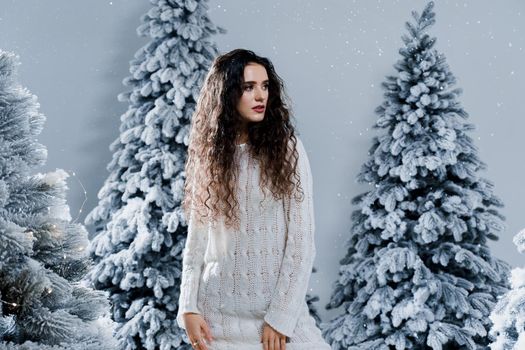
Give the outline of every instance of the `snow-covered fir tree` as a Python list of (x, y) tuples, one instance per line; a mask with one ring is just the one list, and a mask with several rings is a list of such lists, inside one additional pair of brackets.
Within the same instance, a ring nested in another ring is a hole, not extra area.
[(436, 39), (427, 34), (427, 29), (435, 22), (434, 3), (429, 1), (422, 13), (412, 12), (414, 21), (407, 22), (408, 35), (402, 36), (405, 46), (398, 51), (402, 57), (394, 66), (398, 75), (387, 77), (383, 85), (384, 101), (376, 110), (378, 118), (373, 128), (383, 130), (373, 141), (368, 157), (357, 178), (358, 182), (371, 184), (372, 189), (355, 197), (352, 202), (359, 208), (352, 213), (352, 225), (346, 256), (342, 259), (339, 274), (327, 310), (342, 306), (344, 313), (323, 325), (323, 335), (334, 349), (474, 349), (487, 348), (491, 323), (489, 315), (498, 297), (508, 290), (509, 265), (493, 256), (488, 247), (488, 240), (498, 240), (497, 232), (504, 228), (504, 217), (496, 210), (504, 205), (493, 193), (493, 184), (478, 174), (487, 166), (478, 158), (478, 151), (469, 133), (475, 126), (466, 122), (468, 115), (458, 100), (461, 90), (453, 87), (456, 81), (443, 56), (434, 47)]
[(152, 8), (142, 18), (137, 33), (152, 40), (138, 51), (130, 64), (130, 76), (123, 81), (132, 90), (118, 96), (120, 100), (129, 104), (127, 111), (121, 116), (120, 136), (111, 144), (110, 149), (114, 154), (107, 168), (110, 174), (98, 194), (99, 202), (86, 218), (86, 223), (96, 226), (97, 234), (90, 244), (90, 251), (96, 264), (90, 273), (90, 279), (97, 289), (109, 291), (112, 304), (112, 315), (117, 324), (116, 335), (121, 349), (191, 349), (185, 331), (176, 323), (182, 262), (181, 254), (185, 244), (187, 225), (181, 205), (185, 176), (183, 172), (187, 154), (190, 121), (203, 81), (218, 51), (210, 36), (226, 31), (211, 22), (207, 15), (207, 0), (151, 0)]
[[(494, 323), (489, 335), (493, 341), (490, 345), (491, 350), (518, 350), (525, 349), (525, 268), (521, 267), (512, 269), (510, 281), (511, 285), (511, 290), (501, 297), (492, 311), (490, 318)], [(520, 253), (525, 253), (525, 228), (515, 235), (513, 241)]]
[(49, 350), (89, 350), (114, 349), (111, 331), (106, 331), (106, 327), (111, 328), (111, 322), (103, 322), (109, 306), (105, 293), (85, 287), (80, 281), (91, 265), (87, 252), (88, 234), (83, 225), (72, 222), (66, 199), (68, 173), (61, 169), (48, 173), (31, 173), (45, 164), (47, 157), (46, 148), (36, 140), (43, 127), (45, 116), (39, 112), (37, 97), (19, 84), (16, 77), (16, 68), (19, 63), (18, 57), (12, 53), (0, 51), (0, 302), (0, 349)]

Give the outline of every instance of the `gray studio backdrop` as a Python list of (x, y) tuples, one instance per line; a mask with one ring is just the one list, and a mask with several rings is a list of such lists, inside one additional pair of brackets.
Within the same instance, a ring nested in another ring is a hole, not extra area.
[[(293, 106), (299, 132), (308, 151), (313, 172), (316, 223), (317, 269), (310, 281), (311, 291), (320, 296), (319, 310), (325, 320), (336, 313), (323, 310), (338, 272), (339, 261), (345, 254), (344, 244), (350, 228), (351, 199), (368, 188), (355, 182), (355, 177), (366, 158), (375, 130), (370, 128), (376, 117), (373, 111), (382, 100), (380, 85), (386, 75), (394, 72), (393, 65), (397, 59), (405, 22), (413, 9), (421, 11), (425, 1), (384, 1), (378, 0), (300, 1), (211, 0), (209, 4), (211, 19), (229, 32), (215, 39), (222, 53), (238, 47), (248, 48), (270, 58), (285, 81)], [(0, 48), (15, 51), (20, 57), (19, 75), (22, 83), (38, 96), (42, 111), (47, 117), (45, 128), (39, 139), (50, 151), (46, 170), (61, 168), (77, 174), (69, 180), (71, 215), (81, 221), (96, 204), (96, 194), (107, 176), (105, 167), (112, 157), (107, 147), (118, 135), (119, 117), (127, 108), (115, 98), (123, 89), (121, 82), (128, 72), (128, 63), (135, 51), (147, 41), (135, 35), (140, 16), (150, 8), (148, 1), (128, 0), (101, 1), (41, 0), (1, 0), (0, 25)], [(519, 0), (493, 1), (440, 1), (436, 3), (437, 22), (430, 32), (438, 37), (436, 48), (444, 53), (464, 93), (461, 100), (476, 127), (473, 136), (488, 169), (483, 175), (494, 182), (496, 192), (506, 205), (502, 212), (507, 218), (507, 227), (499, 242), (491, 243), (495, 254), (515, 266), (525, 265), (525, 258), (517, 252), (511, 237), (525, 225), (523, 174), (525, 170), (523, 150), (525, 71), (525, 2)], [(84, 195), (81, 184), (86, 188), (87, 198), (80, 213)]]

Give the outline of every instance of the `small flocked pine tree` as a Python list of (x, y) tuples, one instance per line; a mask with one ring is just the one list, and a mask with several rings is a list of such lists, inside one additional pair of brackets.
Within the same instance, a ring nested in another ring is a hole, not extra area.
[[(513, 268), (511, 275), (511, 290), (504, 295), (497, 303), (490, 316), (493, 326), (490, 332), (490, 336), (493, 341), (490, 345), (492, 350), (496, 350), (525, 349), (525, 268)], [(525, 253), (525, 229), (514, 236), (514, 242), (520, 253)]]
[(429, 2), (420, 16), (413, 11), (414, 23), (406, 22), (409, 35), (401, 36), (406, 46), (399, 51), (402, 57), (395, 65), (397, 76), (389, 76), (383, 84), (385, 101), (375, 110), (379, 117), (374, 127), (386, 131), (373, 139), (373, 145), (358, 177), (358, 181), (373, 185), (372, 189), (354, 198), (353, 203), (359, 207), (352, 214), (352, 228), (346, 257), (341, 260), (340, 275), (326, 309), (343, 306), (344, 313), (323, 325), (323, 334), (333, 349), (475, 349), (487, 347), (491, 323), (488, 316), (498, 296), (507, 291), (509, 268), (507, 264), (491, 255), (486, 241), (499, 239), (495, 232), (502, 230), (504, 217), (496, 210), (504, 205), (493, 193), (493, 185), (477, 173), (487, 167), (478, 157), (477, 149), (468, 133), (474, 126), (466, 122), (468, 116), (457, 99), (462, 90), (452, 88), (456, 81), (443, 56), (433, 49), (436, 40), (425, 32), (434, 22), (433, 2)]
[(105, 324), (101, 322), (103, 313), (110, 309), (105, 294), (82, 286), (81, 280), (91, 264), (87, 253), (88, 233), (82, 225), (72, 222), (66, 200), (66, 172), (60, 169), (50, 173), (31, 175), (32, 171), (46, 163), (47, 151), (35, 138), (41, 132), (45, 118), (39, 111), (38, 99), (16, 81), (16, 67), (19, 58), (11, 53), (0, 51), (0, 301), (0, 349), (44, 350), (48, 349), (87, 350), (114, 349), (111, 333), (104, 330)]
[(177, 326), (176, 319), (182, 263), (181, 253), (185, 244), (187, 226), (181, 205), (190, 121), (204, 79), (218, 51), (210, 38), (214, 33), (226, 31), (214, 25), (207, 16), (207, 0), (151, 0), (153, 7), (142, 18), (142, 24), (138, 29), (139, 35), (152, 38), (150, 42), (138, 51), (130, 64), (131, 76), (123, 80), (132, 90), (119, 96), (120, 100), (129, 103), (128, 111), (121, 116), (120, 136), (109, 146), (114, 155), (107, 169), (111, 173), (98, 194), (99, 204), (86, 218), (86, 223), (95, 225), (98, 233), (91, 242), (90, 250), (96, 264), (89, 274), (95, 288), (109, 291), (112, 304), (112, 315), (117, 324), (116, 335), (122, 349), (191, 349), (185, 331)]

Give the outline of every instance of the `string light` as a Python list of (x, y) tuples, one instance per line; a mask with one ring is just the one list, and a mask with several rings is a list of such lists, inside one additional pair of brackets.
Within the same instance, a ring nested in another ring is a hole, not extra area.
[[(85, 187), (78, 177), (76, 175), (75, 171), (71, 170), (65, 172), (71, 175), (75, 178), (82, 189), (84, 196), (84, 198), (79, 210), (79, 211), (76, 217), (71, 223), (76, 223), (79, 219), (84, 207), (85, 203), (86, 203), (88, 198), (87, 196), (87, 192)], [(77, 251), (82, 251), (86, 248), (81, 246), (81, 247), (77, 248)], [(63, 254), (63, 260), (67, 259), (67, 254)], [(63, 267), (61, 264), (62, 272), (65, 271), (64, 265)], [(55, 225), (52, 226), (55, 227)], [(63, 245), (62, 248), (63, 250)]]
[[(8, 302), (1, 299), (0, 298), (0, 302), (1, 302), (7, 305), (15, 307), (19, 307), (20, 305), (16, 303)], [(53, 289), (51, 288), (47, 288), (46, 291), (48, 295), (52, 293), (53, 291)]]
[(83, 208), (88, 198), (87, 196), (87, 192), (84, 186), (80, 180), (76, 175), (74, 171), (71, 171), (71, 174), (74, 176), (81, 187), (83, 191), (84, 195), (84, 199), (79, 210), (77, 217), (71, 222), (74, 223), (79, 219), (81, 214), (83, 210)]
[[(52, 223), (51, 228), (49, 231), (52, 237), (58, 240), (62, 235), (62, 231), (61, 230), (57, 230), (57, 226), (54, 224), (53, 225)], [(63, 248), (62, 243), (60, 243), (61, 245), (62, 250)]]
[[(83, 210), (84, 206), (87, 201), (88, 197), (87, 196), (87, 192), (84, 185), (76, 175), (74, 171), (69, 171), (69, 172), (64, 170), (68, 175), (72, 175), (77, 181), (81, 187), (84, 194), (84, 198), (80, 208), (77, 217), (70, 223), (76, 223), (80, 217), (81, 214)], [(51, 210), (51, 206), (48, 206), (47, 208), (48, 214)], [(60, 203), (59, 205), (55, 205), (58, 206), (62, 206)]]
[(16, 307), (20, 306), (16, 303), (7, 302), (5, 301), (0, 299), (1, 302), (8, 305)]

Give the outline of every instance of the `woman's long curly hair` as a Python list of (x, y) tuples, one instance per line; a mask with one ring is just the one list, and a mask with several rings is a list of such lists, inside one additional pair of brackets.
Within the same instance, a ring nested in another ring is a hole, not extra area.
[[(237, 135), (241, 132), (241, 116), (237, 110), (236, 106), (243, 93), (244, 69), (247, 64), (259, 64), (265, 67), (269, 79), (268, 90), (269, 94), (263, 121), (247, 123), (248, 137), (247, 150), (260, 166), (260, 185), (266, 198), (266, 188), (270, 191), (276, 200), (289, 198), (299, 185), (301, 196), (303, 192), (297, 172), (298, 153), (296, 148), (297, 140), (291, 118), (291, 108), (284, 102), (290, 100), (286, 94), (283, 81), (276, 73), (272, 64), (269, 60), (245, 49), (236, 49), (216, 58), (204, 81), (190, 125), (188, 156), (186, 160), (183, 208), (186, 218), (190, 218), (190, 210), (194, 210), (193, 215), (200, 223), (215, 222), (222, 217), (226, 226), (239, 228), (238, 201), (236, 196), (238, 179)], [(297, 182), (291, 181), (294, 176)]]

